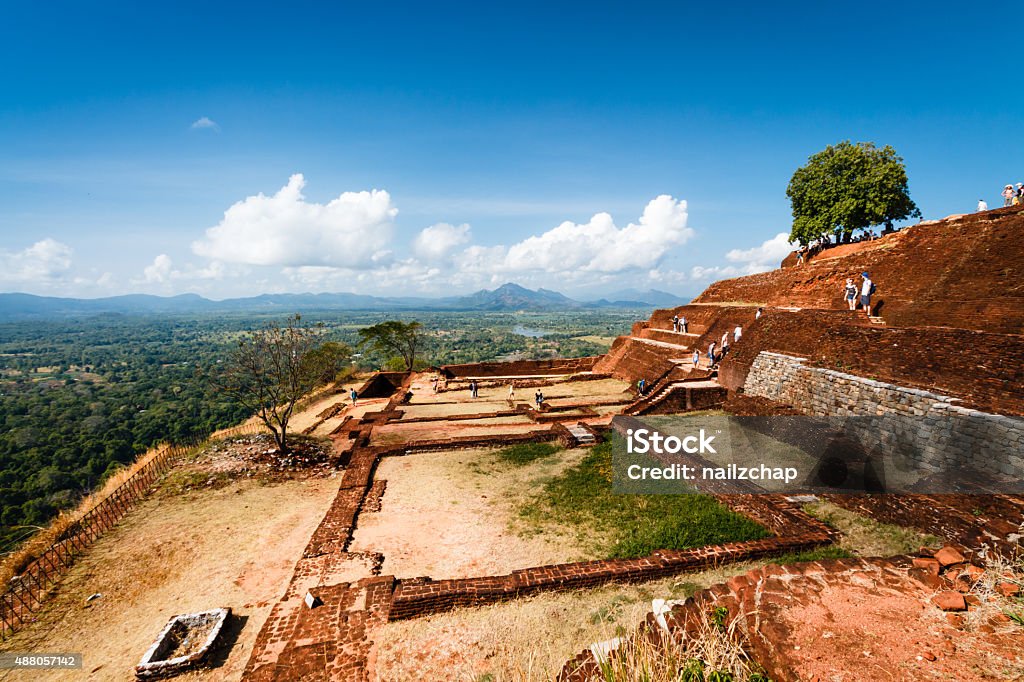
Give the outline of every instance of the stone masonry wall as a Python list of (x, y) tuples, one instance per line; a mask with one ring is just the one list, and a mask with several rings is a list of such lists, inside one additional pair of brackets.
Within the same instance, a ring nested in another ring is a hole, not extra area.
[(744, 385), (744, 393), (800, 407), (804, 413), (814, 416), (884, 417), (864, 423), (864, 443), (880, 442), (890, 452), (904, 444), (917, 464), (933, 471), (953, 471), (955, 467), (966, 466), (983, 473), (1020, 478), (1024, 475), (1024, 419), (987, 413), (958, 406), (954, 398), (922, 390), (904, 387), (832, 370), (807, 366), (804, 358), (762, 351), (753, 362)]

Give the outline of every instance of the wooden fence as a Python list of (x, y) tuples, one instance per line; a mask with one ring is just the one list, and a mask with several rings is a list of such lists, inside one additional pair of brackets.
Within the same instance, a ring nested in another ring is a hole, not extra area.
[[(153, 483), (174, 465), (176, 461), (203, 440), (198, 440), (191, 443), (159, 446), (145, 455), (146, 462), (128, 479), (72, 523), (57, 537), (56, 541), (18, 575), (12, 578), (0, 598), (0, 638), (5, 638), (22, 624), (31, 621), (48, 593), (72, 564), (77, 556), (128, 513), (132, 507), (148, 493)], [(210, 440), (257, 433), (264, 429), (260, 423), (248, 423), (211, 433)]]

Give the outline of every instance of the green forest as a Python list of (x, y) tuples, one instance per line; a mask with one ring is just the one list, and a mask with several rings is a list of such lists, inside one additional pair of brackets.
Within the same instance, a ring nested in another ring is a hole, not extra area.
[[(206, 379), (241, 335), (285, 314), (192, 317), (104, 315), (72, 320), (22, 321), (0, 324), (0, 551), (6, 552), (101, 483), (107, 475), (160, 441), (183, 442), (239, 422), (250, 415), (212, 388)], [(393, 366), (393, 359), (358, 352), (358, 329), (389, 319), (417, 320), (424, 325), (422, 364), (433, 365), (520, 358), (575, 357), (603, 353), (612, 337), (627, 332), (633, 320), (648, 316), (649, 310), (588, 310), (553, 313), (479, 313), (461, 312), (304, 314), (303, 323), (323, 323), (324, 340), (342, 341), (355, 349), (354, 370), (366, 371)]]

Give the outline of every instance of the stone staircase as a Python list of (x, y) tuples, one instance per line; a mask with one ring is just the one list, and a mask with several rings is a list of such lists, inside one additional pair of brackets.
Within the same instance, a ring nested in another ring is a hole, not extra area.
[(701, 379), (686, 379), (682, 380), (668, 378), (658, 384), (645, 396), (633, 402), (624, 409), (622, 414), (633, 416), (656, 413), (680, 413), (693, 410), (708, 409), (725, 401), (728, 391), (713, 378)]

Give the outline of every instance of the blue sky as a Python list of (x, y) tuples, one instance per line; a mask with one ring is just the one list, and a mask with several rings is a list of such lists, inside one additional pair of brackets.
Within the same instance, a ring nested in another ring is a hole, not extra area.
[(215, 298), (272, 291), (349, 291), (430, 295), (490, 287), (508, 280), (583, 295), (636, 286), (694, 295), (715, 278), (763, 269), (778, 262), (791, 221), (785, 187), (794, 169), (827, 144), (847, 139), (893, 145), (906, 160), (912, 195), (928, 219), (972, 210), (981, 196), (995, 206), (1004, 183), (1024, 181), (1020, 143), (1024, 92), (1013, 46), (1020, 44), (1021, 23), (1008, 5), (921, 3), (734, 3), (723, 9), (707, 3), (379, 3), (49, 3), (5, 6), (0, 41), (5, 67), (0, 108), (0, 290), (86, 297), (139, 291), (166, 294), (194, 291)]

